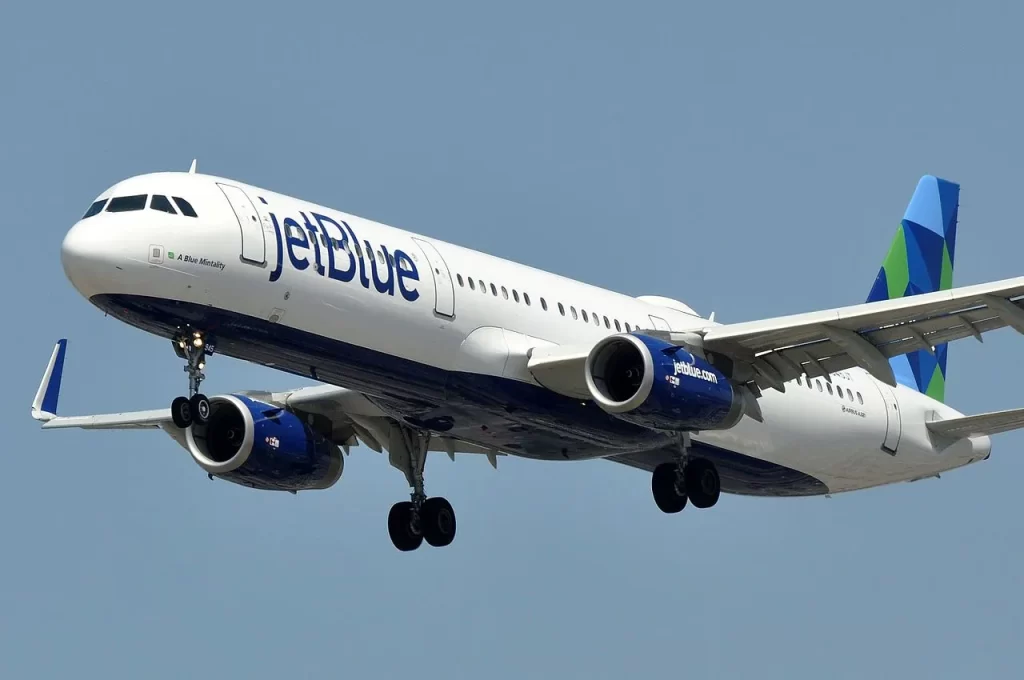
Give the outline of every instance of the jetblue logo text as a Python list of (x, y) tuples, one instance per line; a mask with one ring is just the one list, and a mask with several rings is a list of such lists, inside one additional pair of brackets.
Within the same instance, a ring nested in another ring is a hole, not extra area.
[[(420, 279), (416, 265), (406, 253), (398, 249), (391, 253), (385, 245), (379, 245), (382, 263), (374, 257), (374, 247), (367, 241), (360, 241), (348, 223), (310, 212), (312, 220), (300, 211), (303, 224), (288, 216), (279, 223), (277, 216), (270, 212), (277, 244), (277, 260), (269, 278), (272, 283), (282, 277), (285, 252), (292, 268), (301, 272), (312, 266), (317, 275), (343, 282), (350, 282), (357, 278), (363, 288), (370, 289), (371, 284), (378, 293), (394, 296), (396, 289), (405, 300), (412, 302), (420, 297), (414, 283)], [(309, 257), (311, 250), (312, 262)]]
[(716, 384), (718, 383), (718, 377), (714, 372), (701, 369), (692, 364), (680, 361), (674, 361), (674, 376), (683, 375), (688, 376)]

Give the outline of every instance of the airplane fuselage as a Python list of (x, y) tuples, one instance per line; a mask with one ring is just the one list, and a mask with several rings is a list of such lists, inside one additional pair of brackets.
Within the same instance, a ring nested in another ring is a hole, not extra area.
[[(549, 345), (588, 347), (607, 335), (645, 330), (684, 331), (711, 325), (683, 304), (661, 298), (635, 298), (245, 184), (199, 174), (165, 173), (132, 177), (108, 189), (100, 198), (152, 195), (186, 198), (197, 217), (151, 209), (102, 212), (78, 222), (64, 241), (63, 261), (70, 280), (91, 302), (122, 321), (169, 339), (186, 326), (205, 329), (216, 352), (361, 392), (398, 421), (518, 456), (548, 460), (573, 460), (635, 454), (672, 446), (677, 434), (641, 427), (616, 418), (593, 402), (559, 394), (538, 383), (527, 367), (532, 349)], [(858, 368), (787, 383), (785, 392), (766, 390), (760, 400), (761, 422), (747, 416), (729, 430), (695, 432), (692, 445), (721, 469), (723, 491), (759, 495), (810, 495), (851, 490), (930, 476), (988, 456), (988, 438), (937, 443), (924, 425), (931, 419), (957, 417), (957, 411), (914, 390), (886, 385)], [(618, 251), (623, 266), (642, 266), (642, 260)]]

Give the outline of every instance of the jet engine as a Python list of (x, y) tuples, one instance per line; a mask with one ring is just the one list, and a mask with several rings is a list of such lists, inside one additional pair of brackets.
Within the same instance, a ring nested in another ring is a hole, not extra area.
[(679, 431), (727, 429), (735, 425), (744, 413), (744, 393), (736, 390), (724, 374), (706, 361), (683, 347), (641, 334), (617, 334), (603, 339), (590, 351), (585, 364), (585, 379), (591, 396), (602, 409), (618, 418), (652, 429)]
[(210, 398), (211, 412), (206, 424), (192, 424), (186, 435), (188, 448), (194, 460), (210, 474), (234, 483), (258, 489), (293, 491), (330, 488), (340, 478), (343, 470), (343, 456), (338, 447), (310, 427), (297, 415), (280, 407), (254, 400), (241, 395), (224, 395)]

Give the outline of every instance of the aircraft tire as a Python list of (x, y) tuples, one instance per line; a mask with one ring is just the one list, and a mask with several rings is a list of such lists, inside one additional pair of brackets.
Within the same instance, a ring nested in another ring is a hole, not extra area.
[(180, 395), (172, 401), (171, 408), (172, 422), (178, 427), (182, 429), (186, 429), (191, 426), (193, 419), (193, 413), (189, 399)]
[(688, 462), (684, 471), (684, 486), (690, 501), (696, 508), (711, 508), (718, 502), (721, 491), (720, 477), (714, 464), (705, 459), (698, 458)]
[(677, 485), (677, 465), (673, 463), (662, 463), (656, 467), (652, 475), (652, 492), (656, 504), (661, 511), (668, 514), (678, 513), (684, 509), (687, 503), (687, 495), (681, 492)]
[(412, 503), (408, 501), (393, 504), (388, 517), (388, 527), (389, 535), (394, 546), (399, 550), (405, 552), (416, 550), (421, 544), (424, 536), (413, 528), (413, 513), (414, 507)]
[(443, 547), (449, 545), (454, 539), (456, 532), (456, 519), (454, 511), (449, 502), (444, 497), (433, 497), (426, 500), (423, 504), (420, 515), (420, 523), (424, 538), (430, 546)]

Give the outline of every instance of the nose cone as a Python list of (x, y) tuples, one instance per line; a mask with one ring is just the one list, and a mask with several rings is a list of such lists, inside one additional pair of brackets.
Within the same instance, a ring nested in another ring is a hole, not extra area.
[(109, 277), (113, 269), (113, 264), (110, 260), (110, 254), (105, 247), (101, 232), (97, 228), (95, 224), (85, 221), (80, 221), (74, 225), (64, 238), (61, 249), (61, 260), (66, 275), (76, 289), (87, 299), (102, 291), (102, 276)]

